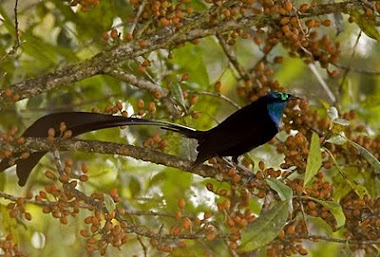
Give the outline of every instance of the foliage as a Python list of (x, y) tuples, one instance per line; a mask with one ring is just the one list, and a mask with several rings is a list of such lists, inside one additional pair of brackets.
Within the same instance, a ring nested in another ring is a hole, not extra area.
[[(380, 162), (380, 93), (378, 65), (380, 1), (335, 1), (173, 0), (69, 0), (25, 1), (3, 0), (0, 9), (0, 159), (11, 158), (14, 151), (22, 152), (20, 158), (27, 158), (30, 153), (44, 148), (52, 151), (34, 170), (25, 188), (18, 187), (13, 167), (0, 175), (0, 254), (7, 256), (96, 256), (161, 256), (166, 253), (172, 256), (289, 256), (293, 255), (334, 256), (343, 252), (348, 255), (375, 256), (379, 254), (380, 240)], [(211, 128), (241, 106), (257, 99), (272, 90), (286, 91), (303, 98), (288, 104), (279, 136), (240, 159), (241, 165), (232, 168), (219, 160), (211, 159), (207, 164), (191, 171), (190, 166), (196, 147), (194, 142), (158, 128), (136, 127), (103, 130), (83, 135), (81, 140), (66, 135), (58, 140), (26, 139), (19, 136), (28, 125), (46, 113), (62, 111), (90, 111), (171, 121), (203, 130)]]

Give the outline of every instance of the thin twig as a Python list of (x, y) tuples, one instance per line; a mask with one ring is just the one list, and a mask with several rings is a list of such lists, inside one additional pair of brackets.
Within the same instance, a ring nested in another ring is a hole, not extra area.
[(15, 18), (15, 29), (16, 43), (17, 49), (20, 45), (19, 29), (18, 24), (19, 26), (18, 21), (18, 0), (15, 0), (14, 12)]
[(335, 96), (326, 83), (320, 74), (317, 70), (314, 64), (312, 63), (311, 62), (308, 66), (313, 73), (316, 77), (319, 82), (319, 83), (321, 86), (325, 91), (330, 99), (332, 103), (334, 103), (336, 102), (336, 98)]
[(338, 68), (345, 70), (349, 70), (351, 72), (360, 73), (365, 75), (374, 76), (378, 76), (380, 75), (380, 71), (376, 71), (366, 70), (361, 68), (355, 67), (347, 66), (340, 64), (339, 64), (334, 65)]
[(3, 56), (0, 59), (0, 63), (9, 56), (14, 55), (17, 51), (21, 44), (20, 37), (19, 27), (18, 18), (18, 0), (15, 0), (14, 10), (15, 20), (15, 42), (12, 47), (12, 49)]
[(374, 245), (378, 245), (380, 244), (380, 240), (376, 240), (356, 239), (348, 239), (332, 238), (327, 236), (313, 235), (309, 235), (305, 234), (305, 235), (300, 234), (296, 234), (294, 235), (288, 235), (283, 239), (296, 239), (315, 240), (319, 241), (318, 240), (336, 243), (349, 244), (355, 244)]
[(54, 160), (57, 170), (60, 176), (62, 176), (64, 173), (61, 159), (59, 151), (56, 148), (53, 152)]
[[(348, 73), (350, 72), (350, 69), (346, 69), (343, 74), (341, 82), (339, 84), (338, 91), (338, 95), (340, 99), (343, 93), (343, 87), (346, 81)], [(359, 31), (359, 33), (357, 37), (354, 45), (353, 48), (350, 58), (349, 63), (352, 63), (352, 61), (355, 55), (357, 47), (361, 37), (362, 31)]]
[(150, 81), (143, 78), (137, 77), (137, 76), (120, 69), (116, 68), (105, 68), (104, 73), (108, 75), (116, 78), (125, 82), (133, 85), (142, 89), (148, 90), (149, 91), (153, 93), (155, 92), (159, 92), (163, 97), (167, 95), (168, 91), (163, 89), (162, 87)]
[(132, 35), (133, 35), (138, 22), (145, 7), (146, 3), (146, 1), (142, 1), (142, 3), (140, 5), (134, 21), (132, 25), (129, 33)]
[(199, 91), (196, 91), (193, 93), (201, 95), (205, 95), (219, 98), (224, 100), (229, 103), (234, 107), (237, 109), (239, 109), (242, 107), (236, 103), (232, 100), (226, 96), (220, 93), (216, 92)]
[(230, 64), (235, 68), (238, 73), (240, 77), (240, 79), (242, 79), (246, 81), (251, 79), (249, 75), (246, 71), (244, 67), (239, 63), (235, 54), (225, 40), (221, 34), (217, 34), (217, 37), (220, 44), (225, 54), (229, 60)]

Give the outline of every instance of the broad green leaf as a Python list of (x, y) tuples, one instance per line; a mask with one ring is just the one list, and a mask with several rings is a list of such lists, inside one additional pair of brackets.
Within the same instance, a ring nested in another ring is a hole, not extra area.
[(363, 186), (358, 184), (355, 180), (351, 178), (352, 176), (349, 177), (344, 171), (345, 168), (342, 170), (336, 160), (334, 156), (328, 149), (324, 148), (327, 153), (329, 154), (337, 169), (345, 181), (357, 194), (361, 199), (365, 196), (364, 195), (368, 194), (368, 193), (367, 189)]
[(359, 154), (365, 158), (370, 165), (374, 168), (374, 172), (378, 174), (380, 173), (380, 162), (373, 156), (371, 152), (370, 152), (365, 148), (353, 141), (349, 140), (349, 143), (353, 145), (359, 152)]
[(346, 143), (347, 143), (347, 138), (344, 136), (340, 134), (337, 134), (333, 136), (326, 140), (326, 142), (327, 142), (337, 145), (342, 145)]
[(173, 97), (181, 106), (185, 111), (186, 108), (185, 101), (183, 96), (183, 92), (181, 87), (178, 83), (174, 83), (176, 84), (170, 86), (170, 91), (173, 96)]
[(325, 201), (317, 199), (312, 197), (307, 197), (309, 198), (325, 207), (332, 213), (336, 220), (337, 224), (337, 228), (338, 228), (342, 227), (345, 223), (346, 222), (346, 218), (344, 214), (343, 210), (340, 204), (332, 201)]
[(142, 189), (141, 183), (137, 177), (132, 175), (131, 174), (128, 178), (128, 188), (132, 196), (133, 197), (134, 197), (138, 196), (141, 192), (141, 187)]
[(273, 178), (268, 178), (270, 179), (266, 179), (267, 182), (270, 187), (277, 192), (282, 201), (291, 201), (293, 197), (293, 192), (291, 188), (286, 185), (282, 182), (278, 180)]
[(239, 252), (246, 252), (254, 250), (264, 246), (271, 242), (275, 238), (276, 238), (285, 225), (287, 220), (288, 214), (288, 201), (282, 201), (276, 203), (272, 208), (267, 211), (262, 212), (257, 220), (247, 226), (242, 232), (241, 240), (242, 242), (238, 249)]
[[(331, 175), (333, 179), (332, 184), (333, 182), (334, 188), (332, 198), (334, 201), (338, 202), (349, 193), (349, 192), (354, 189), (350, 186), (350, 184), (346, 182), (347, 178), (341, 175), (337, 168), (335, 167), (334, 169), (330, 170), (330, 174), (334, 174), (336, 175)], [(352, 176), (351, 174), (357, 173), (357, 169), (349, 167), (343, 169), (343, 172), (350, 174)], [(347, 168), (347, 173), (346, 171)]]
[(350, 124), (350, 122), (349, 121), (345, 119), (338, 118), (336, 119), (332, 122), (341, 126), (349, 126)]
[(321, 232), (326, 233), (329, 235), (330, 235), (333, 233), (333, 229), (332, 228), (325, 220), (320, 217), (316, 217), (308, 215), (305, 215), (306, 222), (307, 224), (310, 223), (314, 224), (317, 231), (323, 231)]
[(321, 104), (323, 107), (324, 108), (327, 110), (329, 110), (331, 106), (328, 102), (320, 99), (317, 100), (321, 103)]
[(322, 159), (320, 147), (319, 136), (314, 132), (313, 132), (311, 140), (310, 148), (308, 157), (307, 161), (305, 177), (304, 182), (304, 187), (308, 185), (308, 184), (318, 172), (322, 164)]
[(327, 110), (327, 113), (331, 120), (334, 120), (338, 118), (339, 116), (338, 112), (336, 108), (336, 107), (333, 106), (331, 107)]
[(114, 201), (111, 197), (111, 196), (107, 194), (103, 194), (104, 196), (104, 198), (105, 206), (108, 212), (110, 213), (115, 210), (116, 206)]
[(370, 195), (369, 194), (365, 186), (359, 184), (355, 181), (351, 181), (350, 179), (346, 179), (346, 181), (350, 186), (357, 194), (360, 198), (360, 199), (364, 199), (362, 198), (366, 195)]
[(362, 14), (357, 10), (352, 10), (350, 14), (354, 19), (355, 22), (365, 34), (369, 37), (378, 41), (380, 41), (380, 34), (377, 30), (376, 25), (376, 20), (374, 19), (368, 19), (367, 16), (366, 16)]

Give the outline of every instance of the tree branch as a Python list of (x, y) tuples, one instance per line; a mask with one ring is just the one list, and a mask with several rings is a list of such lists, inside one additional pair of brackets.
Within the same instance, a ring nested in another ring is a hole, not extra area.
[[(20, 146), (15, 143), (6, 142), (0, 139), (0, 150), (4, 150), (7, 149), (13, 152), (23, 152), (27, 151), (31, 152), (46, 151), (51, 151), (52, 149), (56, 149), (60, 151), (75, 151), (91, 153), (114, 154), (133, 157), (133, 158), (157, 164), (161, 164), (166, 166), (175, 168), (207, 178), (213, 178), (222, 181), (229, 181), (233, 179), (226, 174), (222, 174), (219, 170), (208, 165), (200, 165), (191, 170), (190, 168), (192, 161), (186, 159), (150, 149), (148, 148), (140, 147), (118, 143), (95, 141), (91, 141), (75, 139), (57, 139), (52, 142), (45, 138), (27, 138), (25, 144)], [(240, 183), (242, 184), (247, 183), (253, 179), (250, 174), (238, 174), (241, 176)]]
[(106, 68), (103, 73), (113, 77), (125, 82), (133, 85), (142, 89), (150, 91), (152, 93), (159, 92), (162, 96), (166, 96), (168, 93), (168, 91), (164, 89), (160, 86), (150, 81), (136, 76), (123, 70), (116, 68)]
[[(109, 50), (98, 53), (97, 55), (80, 63), (68, 66), (58, 71), (44, 75), (17, 83), (10, 87), (13, 93), (17, 93), (21, 99), (32, 97), (51, 90), (60, 88), (93, 76), (103, 73), (107, 68), (123, 61), (131, 59), (162, 48), (170, 48), (182, 43), (229, 31), (258, 25), (262, 26), (274, 23), (281, 17), (277, 14), (271, 15), (262, 15), (247, 16), (239, 19), (222, 22), (214, 26), (210, 26), (208, 16), (197, 18), (181, 29), (176, 31), (166, 28), (151, 34), (138, 41), (134, 40), (129, 43), (119, 45)], [(348, 13), (354, 8), (362, 7), (362, 1), (350, 1), (346, 2), (319, 5), (309, 9), (308, 13), (301, 14), (299, 18), (305, 18), (339, 12)], [(4, 102), (12, 101), (5, 94), (5, 89), (0, 92), (0, 106), (4, 106)], [(140, 47), (141, 40), (144, 40), (144, 48)]]

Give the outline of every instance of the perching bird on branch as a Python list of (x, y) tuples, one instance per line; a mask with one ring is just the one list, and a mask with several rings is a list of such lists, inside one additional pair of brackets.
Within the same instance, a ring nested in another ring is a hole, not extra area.
[[(47, 137), (49, 129), (53, 128), (55, 131), (59, 131), (61, 123), (64, 122), (67, 131), (71, 130), (72, 136), (76, 136), (91, 131), (127, 125), (149, 125), (158, 126), (164, 129), (179, 133), (186, 137), (195, 139), (199, 142), (197, 149), (198, 153), (197, 157), (192, 166), (192, 168), (215, 156), (232, 156), (233, 161), (237, 162), (239, 156), (269, 141), (278, 133), (280, 123), (286, 103), (291, 99), (298, 98), (289, 94), (281, 92), (271, 92), (246, 106), (238, 110), (221, 123), (210, 130), (202, 131), (180, 125), (167, 122), (117, 116), (86, 112), (73, 112), (53, 113), (42, 117), (36, 121), (23, 133), (22, 137)], [(14, 162), (19, 180), (19, 185), (23, 186), (32, 170), (47, 152), (35, 152), (25, 159), (18, 159)], [(6, 169), (12, 165), (9, 159), (5, 158), (0, 161), (0, 172)], [(13, 156), (20, 156), (20, 154), (14, 153)]]

